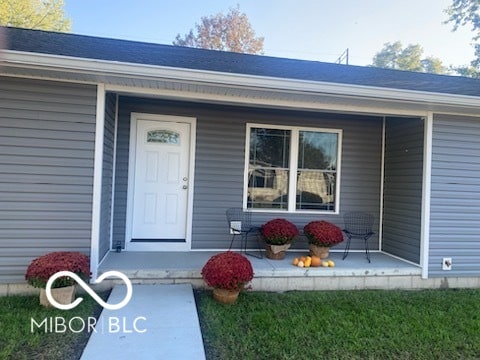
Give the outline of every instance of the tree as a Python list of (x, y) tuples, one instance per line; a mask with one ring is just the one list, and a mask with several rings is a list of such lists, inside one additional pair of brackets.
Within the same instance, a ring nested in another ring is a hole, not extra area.
[(230, 10), (226, 15), (221, 13), (208, 17), (201, 17), (201, 24), (195, 24), (195, 34), (193, 29), (182, 38), (178, 33), (173, 45), (229, 51), (241, 53), (258, 54), (263, 53), (263, 49), (264, 37), (255, 37), (255, 31), (253, 30), (246, 14), (240, 12), (239, 6)]
[(373, 59), (373, 66), (377, 67), (421, 72), (442, 73), (446, 73), (447, 69), (443, 65), (440, 59), (430, 56), (423, 59), (423, 50), (421, 46), (417, 44), (413, 45), (411, 44), (404, 48), (400, 41), (393, 43), (386, 43), (381, 51), (376, 53)]
[(424, 72), (431, 73), (440, 74), (447, 73), (448, 71), (440, 59), (430, 56), (422, 60), (422, 64), (423, 70)]
[(398, 57), (400, 56), (402, 49), (402, 43), (398, 41), (394, 43), (386, 43), (381, 51), (376, 53), (373, 59), (373, 66), (377, 67), (394, 69), (398, 68)]
[(64, 4), (64, 0), (0, 0), (0, 25), (26, 28), (68, 32), (71, 30), (71, 23), (70, 19), (66, 18), (63, 8)]
[(468, 24), (472, 24), (472, 30), (477, 34), (472, 38), (477, 41), (480, 37), (480, 0), (453, 0), (452, 5), (446, 9), (446, 13), (450, 16), (447, 22), (454, 22), (454, 31), (456, 31), (459, 26), (464, 26)]
[(414, 45), (410, 44), (400, 52), (397, 62), (399, 69), (420, 72), (424, 71), (422, 62), (422, 58), (423, 50), (419, 44)]
[(472, 40), (474, 41), (475, 55), (475, 59), (471, 61), (470, 66), (462, 66), (454, 69), (463, 76), (480, 77), (480, 42), (479, 44), (480, 36), (480, 0), (453, 0), (452, 5), (446, 9), (449, 19), (445, 22), (449, 23), (453, 23), (453, 31), (455, 31), (461, 26), (471, 25), (474, 33)]

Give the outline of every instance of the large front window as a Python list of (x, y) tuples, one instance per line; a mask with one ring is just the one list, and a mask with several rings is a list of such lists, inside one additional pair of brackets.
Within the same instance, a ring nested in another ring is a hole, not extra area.
[(338, 212), (339, 169), (341, 140), (341, 130), (300, 128), (296, 127), (276, 127), (250, 124), (247, 128), (248, 134), (247, 141), (248, 157), (246, 193), (246, 207), (252, 209), (291, 211), (325, 211)]

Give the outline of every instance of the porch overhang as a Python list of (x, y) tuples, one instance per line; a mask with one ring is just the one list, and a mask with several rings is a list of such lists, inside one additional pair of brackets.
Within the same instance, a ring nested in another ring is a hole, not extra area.
[[(178, 100), (202, 103), (236, 105), (244, 106), (329, 112), (423, 117), (431, 120), (432, 109), (438, 111), (473, 112), (480, 104), (476, 98), (465, 96), (453, 96), (441, 94), (334, 83), (318, 82), (293, 79), (286, 79), (156, 66), (125, 63), (51, 55), (7, 51), (4, 55), (4, 62), (0, 71), (5, 75), (81, 83), (97, 84), (97, 106), (94, 190), (92, 235), (91, 244), (93, 279), (97, 277), (98, 266), (102, 261), (98, 254), (99, 234), (99, 222), (102, 170), (104, 114), (105, 93), (111, 92), (122, 95)], [(422, 249), (423, 258), (422, 265), (424, 278), (428, 277), (427, 268), (428, 250)], [(429, 181), (427, 176), (424, 180), (428, 185)]]
[(191, 69), (128, 63), (122, 63), (110, 61), (14, 51), (4, 51), (0, 74), (8, 76), (15, 76), (95, 84), (104, 83), (106, 90), (124, 94), (180, 100), (215, 103), (309, 110), (335, 111), (391, 115), (426, 116), (428, 111), (445, 113), (476, 114), (480, 105), (479, 97), (357, 85), (342, 83), (333, 83), (230, 73)]

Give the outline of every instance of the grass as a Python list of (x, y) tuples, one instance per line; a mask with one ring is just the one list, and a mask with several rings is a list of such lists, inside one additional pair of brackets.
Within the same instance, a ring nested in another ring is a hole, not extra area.
[[(480, 289), (468, 290), (388, 291), (338, 291), (271, 293), (253, 292), (241, 293), (236, 305), (220, 305), (213, 300), (210, 291), (196, 291), (196, 296), (207, 359), (277, 359), (480, 359)], [(76, 334), (69, 331), (62, 334), (49, 333), (36, 329), (31, 333), (31, 317), (37, 320), (58, 316), (68, 319), (77, 316), (85, 319), (99, 314), (101, 309), (88, 295), (75, 310), (65, 311), (44, 308), (39, 305), (37, 296), (0, 297), (0, 359), (58, 359), (67, 360), (79, 358), (90, 335), (86, 332)]]
[[(32, 360), (62, 360), (79, 359), (88, 340), (90, 334), (86, 331), (75, 333), (68, 330), (63, 333), (44, 332), (44, 327), (40, 328), (34, 326), (32, 332), (31, 322), (32, 317), (38, 324), (45, 318), (63, 317), (67, 322), (74, 317), (86, 319), (90, 316), (98, 317), (101, 310), (100, 306), (89, 296), (84, 296), (84, 301), (74, 309), (69, 311), (64, 311), (51, 308), (47, 309), (40, 305), (38, 296), (9, 296), (0, 298), (0, 359), (19, 360), (27, 359)], [(76, 332), (81, 328), (82, 324), (79, 319), (72, 321), (72, 327)], [(105, 299), (109, 293), (99, 294)]]
[(220, 305), (213, 300), (210, 292), (197, 292), (196, 296), (207, 359), (402, 359), (480, 359), (480, 290), (429, 290), (425, 291), (343, 291), (268, 293), (242, 293), (235, 305)]

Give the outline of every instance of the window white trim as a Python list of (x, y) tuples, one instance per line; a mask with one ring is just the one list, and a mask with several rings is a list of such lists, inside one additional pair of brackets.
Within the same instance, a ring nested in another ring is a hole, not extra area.
[(291, 131), (290, 144), (289, 165), (289, 175), (288, 198), (288, 212), (297, 212), (296, 205), (297, 181), (298, 164), (299, 140), (299, 132), (298, 128), (294, 129), (287, 129)]
[[(244, 178), (243, 201), (243, 209), (256, 212), (266, 212), (308, 214), (325, 214), (338, 215), (340, 207), (341, 168), (343, 129), (322, 128), (303, 126), (294, 126), (256, 123), (246, 123), (246, 136)], [(264, 128), (280, 130), (291, 130), (289, 162), (289, 171), (291, 175), (297, 172), (298, 166), (299, 131), (308, 131), (326, 133), (334, 133), (338, 135), (337, 144), (337, 159), (336, 178), (335, 201), (335, 211), (317, 210), (300, 210), (296, 209), (296, 195), (297, 181), (296, 176), (289, 176), (288, 210), (276, 209), (270, 209), (248, 208), (248, 193), (250, 142), (250, 133), (252, 128)]]

